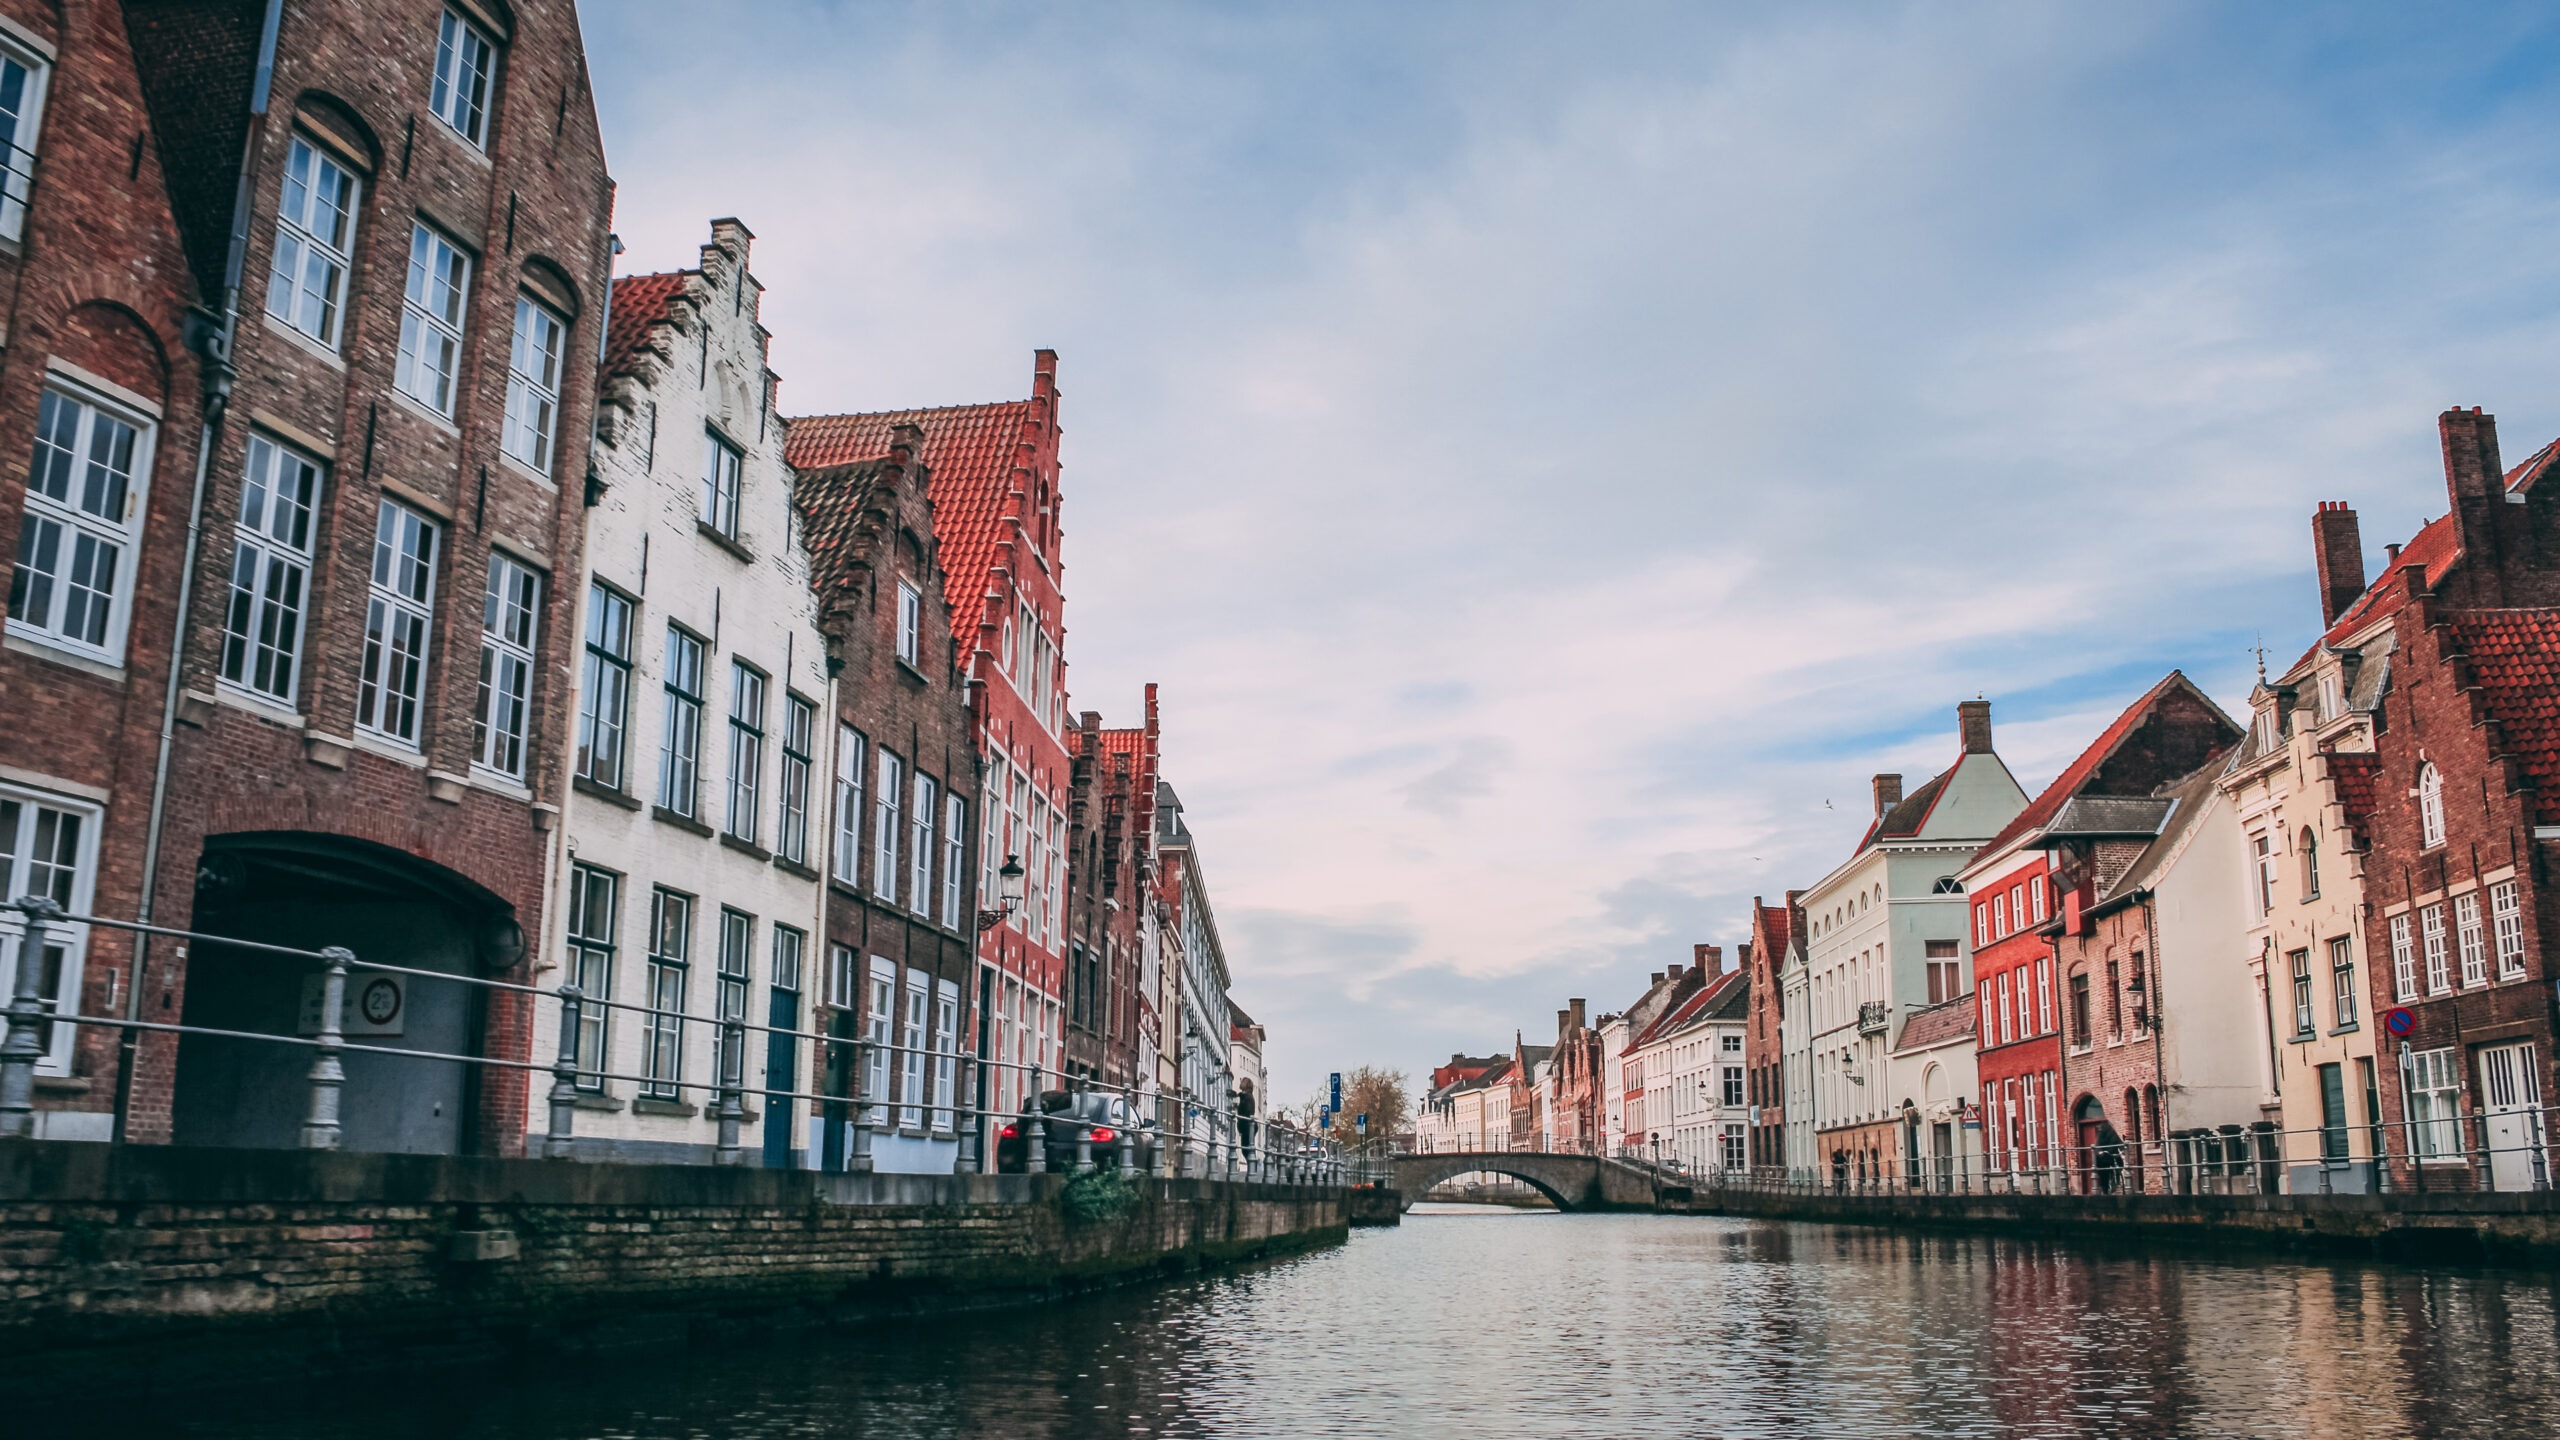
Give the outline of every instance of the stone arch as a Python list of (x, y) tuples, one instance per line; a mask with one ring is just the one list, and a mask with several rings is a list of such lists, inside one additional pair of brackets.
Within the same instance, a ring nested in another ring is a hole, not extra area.
[(325, 90), (307, 89), (297, 97), (294, 109), (294, 125), (307, 131), (336, 151), (341, 159), (357, 166), (368, 177), (379, 172), (383, 150), (376, 130), (349, 101)]
[(1465, 1174), (1490, 1173), (1521, 1181), (1537, 1191), (1561, 1212), (1569, 1212), (1583, 1207), (1576, 1198), (1561, 1191), (1552, 1176), (1542, 1173), (1547, 1167), (1509, 1160), (1496, 1153), (1478, 1153), (1447, 1156), (1448, 1164), (1429, 1167), (1420, 1175), (1399, 1175), (1399, 1185), (1405, 1195), (1404, 1206), (1408, 1208), (1441, 1184)]
[(574, 322), (582, 312), (582, 294), (566, 267), (548, 256), (537, 253), (528, 257), (521, 266), (524, 286), (539, 299), (561, 313), (565, 319)]
[(156, 329), (133, 307), (119, 300), (91, 298), (68, 307), (55, 328), (50, 346), (53, 357), (108, 380), (164, 408), (167, 404), (170, 363), (167, 349)]

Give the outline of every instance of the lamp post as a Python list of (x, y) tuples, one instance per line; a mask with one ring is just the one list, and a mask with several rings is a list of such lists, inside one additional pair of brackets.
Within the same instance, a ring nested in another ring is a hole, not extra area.
[[(977, 939), (982, 941), (985, 933), (1001, 926), (1019, 911), (1024, 899), (1026, 872), (1017, 854), (1009, 854), (998, 873), (998, 906), (993, 909), (980, 908), (976, 913)], [(989, 1124), (990, 1072), (983, 1053), (975, 1057), (976, 1083), (972, 1086), (976, 1113), (971, 1132), (977, 1148), (978, 1173), (990, 1173), (994, 1167), (989, 1163), (987, 1151)]]

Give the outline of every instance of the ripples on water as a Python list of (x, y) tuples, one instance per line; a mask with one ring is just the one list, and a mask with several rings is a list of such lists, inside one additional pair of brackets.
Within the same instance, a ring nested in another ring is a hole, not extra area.
[(510, 1380), (338, 1382), (308, 1407), (282, 1411), (274, 1394), (149, 1417), (157, 1435), (616, 1440), (668, 1437), (1477, 1437), (2014, 1436), (2420, 1436), (2560, 1434), (2560, 1281), (2492, 1272), (2121, 1257), (1990, 1239), (1676, 1217), (1588, 1216), (1424, 1206), (1400, 1230), (1355, 1232), (1347, 1246), (1243, 1272), (1044, 1307), (801, 1335), (749, 1334), (680, 1352), (622, 1351)]

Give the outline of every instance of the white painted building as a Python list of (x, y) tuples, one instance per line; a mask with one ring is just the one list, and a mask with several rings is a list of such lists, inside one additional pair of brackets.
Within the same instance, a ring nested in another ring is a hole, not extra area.
[[(607, 342), (578, 613), (582, 639), (573, 714), (573, 775), (559, 832), (563, 903), (554, 907), (541, 963), (592, 996), (642, 1008), (585, 1007), (577, 1032), (581, 1082), (575, 1128), (579, 1154), (631, 1160), (703, 1162), (714, 1147), (719, 1031), (701, 1022), (728, 1018), (806, 1028), (823, 924), (821, 876), (830, 825), (822, 776), (832, 773), (832, 696), (783, 445), (745, 226), (718, 220), (694, 270), (618, 280)], [(808, 1045), (774, 1047), (751, 1031), (736, 1062), (747, 1087), (808, 1091)], [(798, 1164), (796, 1137), (748, 1124), (744, 1142), (766, 1165)], [(558, 1007), (548, 1000), (537, 1008), (533, 1058), (546, 1066), (558, 1055)], [(548, 1130), (548, 1084), (531, 1086), (532, 1148)], [(561, 466), (563, 483), (583, 483), (576, 466)], [(768, 1107), (747, 1096), (750, 1117)]]

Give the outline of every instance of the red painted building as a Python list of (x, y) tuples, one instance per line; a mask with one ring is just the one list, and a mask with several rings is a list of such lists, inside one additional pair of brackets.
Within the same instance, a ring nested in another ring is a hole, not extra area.
[(1018, 1108), (1033, 1077), (1056, 1077), (1064, 1068), (1067, 854), (1072, 775), (1063, 653), (1059, 399), (1054, 352), (1037, 351), (1029, 399), (985, 404), (791, 420), (786, 456), (795, 469), (817, 469), (885, 456), (897, 426), (919, 427), (957, 647), (971, 687), (984, 776), (979, 894), (999, 894), (997, 873), (1010, 858), (1026, 869), (1025, 905), (980, 939), (978, 1002), (987, 1015), (992, 1106), (1007, 1113)]
[(1783, 1008), (1779, 977), (1797, 933), (1797, 892), (1790, 891), (1783, 906), (1769, 907), (1755, 897), (1751, 936), (1743, 955), (1750, 975), (1748, 1017), (1745, 1033), (1745, 1059), (1751, 1115), (1749, 1162), (1754, 1168), (1784, 1168), (1783, 1053), (1781, 1031)]

